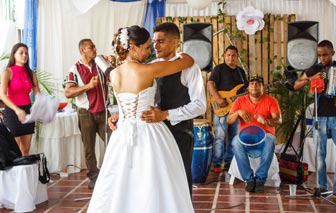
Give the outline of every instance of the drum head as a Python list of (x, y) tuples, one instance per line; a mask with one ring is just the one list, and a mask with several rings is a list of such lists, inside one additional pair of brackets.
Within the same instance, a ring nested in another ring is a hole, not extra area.
[(257, 126), (248, 126), (241, 130), (239, 134), (239, 139), (244, 145), (249, 146), (253, 146), (261, 142), (265, 139), (265, 132), (261, 127)]
[(255, 158), (260, 157), (262, 150), (264, 146), (264, 142), (266, 137), (266, 134), (264, 130), (260, 127), (256, 126), (248, 126), (241, 130), (238, 136), (238, 139), (241, 144), (243, 144), (245, 149), (247, 153), (250, 157)]
[(211, 121), (207, 119), (194, 119), (193, 122), (194, 126), (196, 126), (205, 125), (205, 124), (209, 126), (211, 126)]

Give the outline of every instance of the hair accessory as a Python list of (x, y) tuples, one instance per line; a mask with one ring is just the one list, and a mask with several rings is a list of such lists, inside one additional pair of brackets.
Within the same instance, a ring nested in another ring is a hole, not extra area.
[(127, 27), (122, 29), (121, 30), (120, 34), (118, 34), (117, 39), (118, 40), (119, 40), (123, 48), (126, 50), (129, 48), (129, 42), (128, 44), (129, 39)]

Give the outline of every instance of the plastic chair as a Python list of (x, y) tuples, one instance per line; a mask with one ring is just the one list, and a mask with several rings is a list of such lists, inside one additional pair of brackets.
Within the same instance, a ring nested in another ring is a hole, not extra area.
[[(279, 174), (279, 164), (276, 155), (274, 154), (268, 173), (268, 176), (266, 180), (265, 185), (268, 186), (279, 187), (281, 182)], [(235, 178), (237, 178), (243, 181), (245, 180), (243, 180), (239, 171), (235, 157), (233, 157), (228, 173), (231, 175), (229, 184), (233, 186)], [(250, 158), (249, 156), (250, 165), (253, 171), (255, 172), (258, 167), (260, 163), (260, 157), (256, 158)]]

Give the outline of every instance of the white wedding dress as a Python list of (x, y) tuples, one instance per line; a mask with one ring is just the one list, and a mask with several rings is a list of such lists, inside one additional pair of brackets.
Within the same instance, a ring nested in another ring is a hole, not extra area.
[(119, 106), (119, 114), (118, 129), (112, 133), (104, 158), (104, 161), (97, 180), (91, 200), (89, 205), (88, 212), (95, 213), (101, 212), (106, 213), (184, 213), (194, 212), (189, 192), (187, 180), (181, 156), (178, 147), (174, 138), (170, 131), (163, 122), (155, 123), (146, 123), (140, 120), (140, 114), (154, 104), (154, 97), (156, 89), (156, 83), (154, 82), (153, 86), (143, 90), (139, 94), (125, 93), (116, 94)]

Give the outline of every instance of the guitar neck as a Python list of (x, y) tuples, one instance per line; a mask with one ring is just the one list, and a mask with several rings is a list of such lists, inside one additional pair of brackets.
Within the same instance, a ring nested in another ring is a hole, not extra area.
[(238, 97), (248, 94), (248, 92), (244, 92), (242, 93), (241, 93), (237, 95), (233, 96), (230, 98), (233, 103)]

